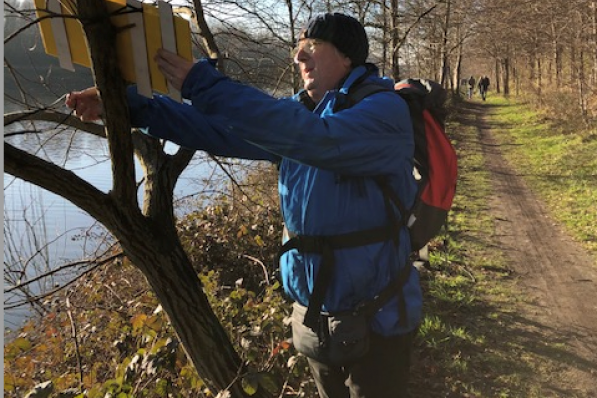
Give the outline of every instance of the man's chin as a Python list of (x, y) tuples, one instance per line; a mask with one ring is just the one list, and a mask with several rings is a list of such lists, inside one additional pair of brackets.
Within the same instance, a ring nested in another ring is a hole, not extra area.
[(312, 90), (316, 89), (316, 87), (315, 83), (311, 80), (308, 80), (304, 82), (304, 89), (307, 90)]

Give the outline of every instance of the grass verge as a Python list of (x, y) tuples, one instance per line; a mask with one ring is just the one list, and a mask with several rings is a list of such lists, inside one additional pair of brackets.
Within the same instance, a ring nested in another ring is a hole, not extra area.
[(597, 253), (597, 131), (567, 131), (565, 123), (550, 119), (548, 115), (542, 114), (521, 103), (503, 98), (497, 97), (492, 99), (493, 113), (492, 120), (503, 127), (493, 134), (500, 144), (509, 143), (510, 150), (504, 153), (505, 157), (519, 172), (523, 173), (527, 182), (534, 192), (545, 201), (551, 216), (566, 227), (570, 234), (593, 254)]
[[(495, 244), (494, 221), (488, 206), (491, 193), (491, 183), (479, 139), (478, 116), (464, 104), (456, 108), (460, 110), (447, 129), (457, 147), (459, 162), (458, 191), (450, 218), (450, 231), (443, 242), (436, 242), (429, 266), (422, 270), (422, 283), (425, 293), (425, 318), (418, 337), (413, 366), (412, 397), (438, 397), (499, 398), (515, 397), (534, 398), (544, 397), (546, 386), (567, 359), (562, 343), (521, 314), (519, 304), (524, 301), (510, 272), (504, 255)], [(596, 218), (595, 201), (589, 198), (595, 191), (595, 160), (591, 153), (597, 153), (597, 140), (588, 133), (569, 134), (557, 133), (538, 115), (521, 104), (492, 97), (486, 104), (495, 111), (491, 125), (500, 124), (504, 130), (495, 133), (503, 142), (516, 143), (514, 151), (507, 156), (518, 170), (526, 170), (531, 184), (550, 204), (552, 211), (559, 213), (558, 221), (577, 231), (576, 237), (594, 251)]]
[(513, 309), (515, 298), (503, 256), (492, 248), (493, 221), (489, 213), (488, 200), (490, 193), (490, 179), (485, 167), (476, 124), (475, 116), (463, 110), (448, 124), (448, 132), (457, 147), (459, 162), (459, 177), (457, 193), (449, 222), (449, 231), (444, 240), (433, 248), (429, 267), (421, 271), (422, 283), (425, 293), (425, 318), (420, 331), (413, 367), (412, 397), (496, 397), (525, 396), (524, 387), (511, 378), (512, 374), (521, 373), (520, 362), (510, 359), (508, 342), (499, 336), (505, 332), (502, 326)]

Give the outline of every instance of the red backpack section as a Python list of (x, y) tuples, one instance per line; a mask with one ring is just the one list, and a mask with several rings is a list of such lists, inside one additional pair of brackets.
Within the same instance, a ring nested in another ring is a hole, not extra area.
[(413, 124), (415, 139), (415, 165), (419, 188), (418, 196), (408, 218), (408, 224), (410, 229), (411, 243), (413, 251), (421, 249), (437, 234), (445, 223), (455, 195), (457, 178), (457, 157), (453, 146), (445, 131), (445, 110), (444, 105), (447, 94), (446, 90), (437, 83), (422, 79), (408, 79), (397, 83), (395, 87), (396, 92), (404, 98), (408, 104)]

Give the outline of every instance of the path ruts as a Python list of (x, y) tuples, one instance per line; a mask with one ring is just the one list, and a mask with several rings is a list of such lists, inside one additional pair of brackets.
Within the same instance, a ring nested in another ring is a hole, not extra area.
[(533, 340), (533, 353), (545, 358), (554, 372), (550, 377), (540, 381), (543, 397), (568, 397), (597, 398), (597, 269), (594, 259), (549, 216), (544, 206), (524, 182), (524, 171), (514, 171), (501, 154), (508, 150), (508, 145), (499, 145), (492, 135), (499, 133), (498, 129), (492, 129), (487, 105), (469, 104), (476, 114), (480, 138), (488, 169), (491, 175), (493, 193), (490, 207), (495, 220), (496, 230), (495, 243), (507, 256), (514, 276), (519, 282), (521, 293), (525, 300), (521, 307), (521, 329), (534, 337), (545, 336), (545, 345)]

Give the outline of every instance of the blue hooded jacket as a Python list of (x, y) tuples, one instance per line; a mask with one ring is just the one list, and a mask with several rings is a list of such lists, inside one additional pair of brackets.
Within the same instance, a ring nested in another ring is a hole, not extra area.
[[(201, 150), (220, 156), (280, 162), (278, 189), (285, 226), (292, 234), (309, 235), (335, 235), (388, 225), (382, 192), (371, 177), (385, 175), (405, 206), (410, 207), (414, 201), (416, 185), (412, 172), (414, 145), (411, 121), (407, 104), (390, 90), (373, 94), (351, 107), (337, 112), (333, 111), (336, 101), (343, 101), (350, 87), (375, 66), (360, 66), (352, 70), (340, 89), (329, 91), (312, 112), (298, 101), (298, 95), (291, 98), (277, 99), (255, 88), (233, 81), (215, 69), (213, 61), (203, 60), (195, 64), (186, 79), (181, 90), (183, 98), (190, 100), (192, 104), (178, 103), (162, 95), (149, 99), (138, 95), (134, 87), (128, 89), (128, 100), (133, 126), (145, 128), (147, 133), (155, 137), (169, 140), (184, 147)], [(399, 247), (391, 240), (364, 246), (336, 250), (334, 274), (325, 296), (323, 309), (331, 312), (350, 310), (363, 301), (372, 298), (391, 282), (406, 265), (410, 250), (408, 230), (401, 228)], [(417, 271), (413, 269), (403, 291), (407, 306), (408, 320), (399, 324), (398, 300), (394, 297), (375, 314), (372, 324), (373, 331), (386, 336), (406, 333), (415, 329), (421, 321), (422, 295)], [(291, 251), (282, 256), (280, 264), (284, 288), (289, 297), (307, 307), (321, 260), (320, 254)], [(393, 81), (370, 74), (366, 77), (392, 89)]]

